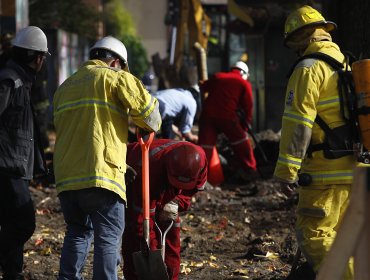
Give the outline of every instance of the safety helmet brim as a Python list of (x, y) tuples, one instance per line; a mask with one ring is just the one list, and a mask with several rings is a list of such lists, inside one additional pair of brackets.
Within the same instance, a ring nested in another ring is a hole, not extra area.
[(329, 32), (333, 31), (337, 29), (337, 24), (331, 21), (327, 21), (325, 20), (323, 21), (313, 22), (300, 27), (291, 32), (285, 36), (284, 41), (284, 46), (287, 47), (287, 42), (289, 42), (294, 35), (305, 29), (314, 27), (318, 28), (320, 27), (324, 29), (325, 31)]
[(176, 187), (174, 188), (185, 190), (190, 190), (196, 187), (196, 180), (192, 179), (184, 178), (177, 177), (179, 178), (173, 177), (175, 176), (168, 175), (168, 180), (171, 186)]

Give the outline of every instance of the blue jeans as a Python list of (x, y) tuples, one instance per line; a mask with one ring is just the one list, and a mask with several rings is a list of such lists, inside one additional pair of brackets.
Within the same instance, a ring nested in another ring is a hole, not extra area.
[(67, 228), (60, 261), (60, 270), (58, 280), (79, 280), (83, 279), (81, 273), (87, 258), (93, 236), (94, 238), (93, 280), (118, 280), (117, 269), (121, 259), (120, 254), (121, 240), (125, 224), (124, 220), (125, 210), (124, 201), (115, 193), (105, 189), (99, 188), (91, 188), (83, 190), (67, 191), (58, 194)]

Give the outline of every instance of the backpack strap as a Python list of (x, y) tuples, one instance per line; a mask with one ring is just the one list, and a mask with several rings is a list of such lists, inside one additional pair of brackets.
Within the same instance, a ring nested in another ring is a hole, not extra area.
[(328, 137), (334, 140), (339, 137), (333, 132), (333, 131), (324, 121), (319, 115), (317, 115), (315, 121), (324, 131), (327, 137)]
[(328, 64), (337, 71), (343, 69), (344, 69), (344, 65), (340, 62), (332, 57), (326, 54), (319, 52), (315, 52), (317, 53), (312, 53), (304, 56), (299, 59), (301, 60), (311, 58), (321, 60), (327, 63)]
[[(348, 122), (350, 117), (346, 113), (345, 108), (345, 104), (348, 102), (346, 93), (349, 89), (346, 88), (349, 81), (349, 76), (345, 73), (348, 72), (348, 63), (347, 67), (342, 63), (330, 56), (326, 54), (320, 52), (316, 52), (303, 56), (297, 60), (291, 69), (289, 75), (290, 76), (294, 70), (297, 65), (302, 61), (306, 59), (315, 59), (323, 61), (333, 68), (338, 74), (338, 84), (340, 111), (344, 119)], [(334, 132), (325, 122), (319, 115), (316, 115), (315, 121), (325, 133), (326, 137), (330, 138), (332, 141), (336, 141), (339, 137)], [(312, 152), (323, 150), (327, 150), (330, 148), (327, 143), (321, 143), (317, 144), (310, 144), (307, 150), (308, 156), (312, 157)]]
[(332, 57), (326, 54), (319, 52), (315, 52), (317, 53), (313, 53), (303, 56), (296, 60), (292, 67), (290, 69), (287, 77), (289, 78), (292, 74), (296, 66), (302, 61), (306, 59), (315, 59), (323, 61), (330, 65), (336, 71), (338, 71), (344, 69), (344, 65), (340, 62)]
[[(337, 139), (338, 136), (334, 133), (332, 129), (330, 129), (330, 128), (318, 114), (315, 119), (315, 121), (325, 133), (326, 136), (332, 139)], [(310, 144), (307, 150), (309, 157), (312, 157), (312, 153), (320, 150), (324, 150), (329, 149), (328, 145), (325, 143), (320, 143), (318, 144)]]
[(323, 61), (333, 68), (334, 70), (338, 72), (338, 85), (340, 104), (340, 110), (341, 114), (345, 120), (349, 120), (351, 116), (348, 116), (345, 110), (345, 103), (348, 102), (345, 91), (351, 90), (346, 88), (350, 81), (348, 75), (344, 74), (349, 71), (348, 68), (348, 63), (346, 68), (342, 63), (330, 56), (324, 53), (316, 52), (317, 53), (312, 53), (301, 57), (296, 61), (291, 69), (290, 68), (289, 76), (291, 75), (298, 63), (306, 59), (315, 59)]
[[(337, 71), (338, 75), (338, 84), (340, 111), (343, 118), (346, 122), (350, 124), (351, 130), (355, 138), (358, 138), (357, 134), (357, 130), (356, 126), (352, 120), (357, 118), (358, 113), (355, 104), (356, 96), (354, 95), (355, 89), (351, 70), (349, 69), (350, 61), (354, 59), (353, 55), (349, 54), (345, 54), (346, 65), (345, 65), (330, 56), (323, 53), (317, 52), (304, 56), (307, 58), (314, 58), (319, 59), (325, 62), (330, 65), (333, 69)], [(347, 108), (348, 110), (344, 109)]]

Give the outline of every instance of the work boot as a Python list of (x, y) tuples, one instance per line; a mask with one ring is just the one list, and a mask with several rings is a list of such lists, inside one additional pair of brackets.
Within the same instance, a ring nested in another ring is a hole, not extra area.
[(301, 265), (295, 270), (291, 272), (285, 280), (315, 280), (316, 276), (316, 275), (310, 264), (307, 262), (306, 262)]
[(2, 280), (23, 280), (25, 279), (23, 273), (23, 247), (19, 247), (15, 249), (10, 251), (3, 255), (0, 255), (0, 261), (2, 268), (3, 277)]
[(18, 273), (15, 275), (10, 275), (4, 274), (2, 280), (25, 280), (23, 273)]
[(4, 270), (4, 261), (2, 256), (0, 253), (0, 274), (2, 274)]
[(259, 176), (258, 172), (255, 170), (250, 169), (246, 170), (239, 168), (237, 171), (237, 173), (243, 180), (248, 182), (256, 180)]
[(251, 169), (247, 170), (240, 168), (238, 169), (237, 169), (235, 173), (228, 179), (228, 183), (240, 185), (245, 185), (250, 183), (256, 180), (259, 176), (257, 172)]

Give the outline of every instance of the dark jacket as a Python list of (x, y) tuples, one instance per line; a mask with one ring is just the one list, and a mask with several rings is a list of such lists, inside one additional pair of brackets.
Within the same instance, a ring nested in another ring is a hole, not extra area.
[(15, 178), (30, 179), (36, 174), (43, 174), (46, 170), (43, 151), (39, 144), (39, 136), (38, 127), (34, 120), (34, 115), (30, 98), (30, 92), (33, 81), (34, 82), (36, 73), (29, 67), (20, 65), (11, 60), (6, 67), (0, 70), (0, 174)]

